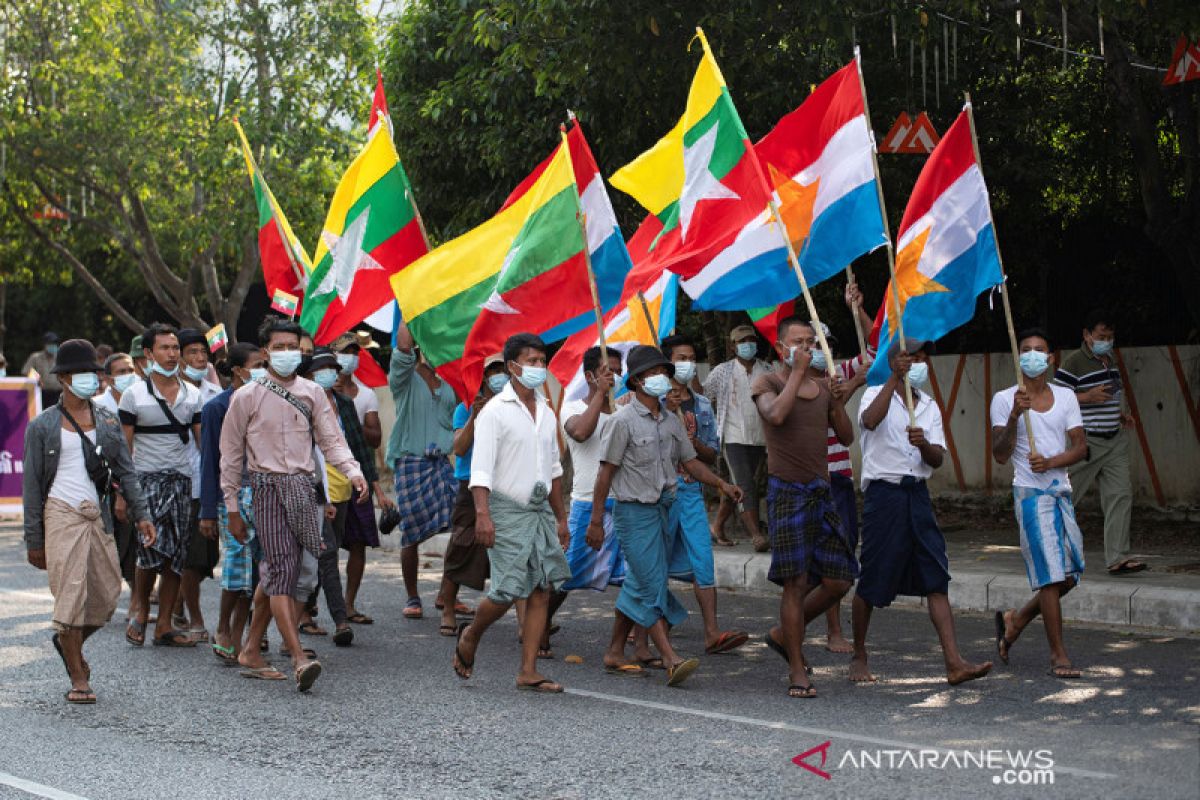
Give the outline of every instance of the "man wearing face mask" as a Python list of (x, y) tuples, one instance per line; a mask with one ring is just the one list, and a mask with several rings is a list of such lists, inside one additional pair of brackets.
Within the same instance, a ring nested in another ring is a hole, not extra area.
[(1133, 497), (1130, 468), (1130, 439), (1127, 430), (1134, 420), (1124, 412), (1122, 378), (1114, 358), (1115, 324), (1113, 314), (1097, 309), (1085, 317), (1082, 348), (1065, 356), (1055, 375), (1055, 382), (1075, 392), (1081, 410), (1088, 448), (1086, 458), (1071, 467), (1070, 476), (1076, 502), (1081, 502), (1094, 483), (1098, 485), (1104, 520), (1105, 562), (1110, 575), (1134, 574), (1146, 569), (1146, 564), (1130, 557), (1131, 545), (1130, 527)]
[(48, 408), (56, 402), (62, 390), (62, 386), (57, 374), (53, 372), (56, 356), (59, 346), (59, 336), (53, 331), (44, 334), (42, 350), (32, 353), (27, 359), (22, 367), (22, 375), (28, 375), (31, 369), (38, 374), (41, 387), (43, 409)]
[(150, 594), (156, 572), (159, 576), (160, 613), (156, 622), (154, 645), (191, 648), (196, 644), (186, 632), (174, 629), (171, 612), (177, 598), (181, 574), (186, 566), (192, 530), (192, 466), (191, 443), (199, 438), (201, 399), (198, 388), (179, 378), (180, 350), (175, 328), (156, 322), (142, 334), (143, 353), (149, 365), (146, 378), (131, 385), (121, 396), (120, 417), (158, 536), (153, 547), (139, 546), (137, 580), (137, 616), (131, 621), (125, 637), (134, 647), (144, 645)]
[(95, 350), (89, 341), (68, 340), (57, 353), (54, 374), (64, 376), (67, 388), (59, 403), (42, 412), (29, 424), (25, 440), (23, 493), (25, 542), (29, 564), (46, 571), (54, 601), (52, 642), (63, 661), (72, 687), (65, 697), (68, 703), (91, 704), (97, 701), (90, 684), (91, 668), (82, 655), (83, 643), (112, 617), (121, 591), (121, 573), (111, 537), (112, 526), (107, 497), (118, 485), (138, 521), (136, 528), (145, 546), (154, 545), (155, 531), (117, 418), (90, 402), (100, 388)]
[[(1063, 643), (1061, 598), (1076, 585), (1084, 570), (1082, 533), (1076, 523), (1067, 468), (1084, 457), (1088, 446), (1076, 394), (1067, 388), (1048, 384), (1053, 359), (1050, 341), (1041, 329), (1030, 329), (1019, 335), (1020, 369), (1025, 377), (1024, 388), (1012, 387), (997, 393), (991, 403), (994, 458), (1003, 465), (1011, 458), (1014, 466), (1014, 506), (1028, 578), (1035, 595), (1024, 607), (995, 614), (998, 655), (1006, 664), (1016, 638), (1033, 619), (1041, 615), (1051, 652), (1051, 674), (1062, 679), (1080, 678), (1081, 672), (1073, 666)], [(1031, 453), (1026, 423), (1032, 423), (1035, 454)]]
[[(358, 611), (355, 605), (365, 569), (367, 547), (376, 548), (380, 547), (379, 532), (375, 514), (375, 499), (385, 508), (393, 508), (395, 504), (381, 491), (373, 491), (371, 502), (361, 504), (353, 503), (349, 506), (342, 546), (347, 552), (345, 598), (350, 622), (356, 624), (373, 624), (373, 618)], [(375, 451), (382, 443), (382, 432), (379, 414), (379, 402), (374, 390), (359, 382), (355, 376), (361, 356), (361, 348), (352, 333), (346, 333), (336, 339), (331, 345), (340, 368), (334, 388), (335, 392), (353, 401), (372, 463), (375, 458)]]
[[(269, 600), (270, 612), (292, 658), (297, 690), (307, 692), (322, 672), (321, 663), (306, 654), (299, 640), (297, 612), (292, 598), (297, 586), (302, 551), (316, 558), (322, 547), (321, 510), (317, 505), (314, 445), (338, 471), (349, 478), (357, 502), (367, 499), (368, 485), (340, 430), (338, 418), (321, 386), (296, 375), (302, 360), (300, 348), (302, 329), (294, 322), (270, 315), (259, 329), (259, 342), (268, 354), (268, 375), (252, 382), (233, 394), (221, 433), (221, 483), (231, 536), (241, 541), (247, 536), (246, 522), (240, 514), (239, 496), (244, 469), (250, 474), (255, 531), (263, 550), (260, 585)], [(265, 632), (264, 615), (256, 610), (248, 641), (257, 642)], [(240, 664), (261, 668), (261, 656), (251, 647), (239, 654)]]
[[(745, 498), (739, 511), (744, 530), (750, 534), (756, 552), (767, 552), (769, 544), (760, 527), (756, 477), (766, 457), (765, 441), (759, 416), (751, 395), (750, 387), (758, 378), (771, 371), (770, 365), (757, 357), (757, 335), (752, 325), (740, 325), (731, 330), (730, 337), (736, 348), (737, 357), (713, 368), (704, 384), (704, 393), (714, 406), (718, 433), (723, 444), (725, 457), (733, 482), (741, 488)], [(718, 513), (713, 534), (719, 544), (727, 544), (723, 530), (724, 524), (734, 507), (723, 500)]]
[[(190, 636), (200, 644), (210, 640), (200, 602), (201, 582), (211, 578), (220, 558), (217, 532), (212, 529), (202, 529), (199, 524), (201, 477), (201, 461), (200, 442), (198, 438), (188, 444), (192, 463), (192, 511), (187, 562), (181, 579), (180, 598), (176, 604), (174, 624), (185, 628)], [(210, 367), (207, 339), (198, 329), (184, 328), (179, 331), (181, 378), (199, 390), (201, 408), (222, 391), (220, 386), (207, 380)], [(187, 615), (182, 614), (186, 605)]]
[[(860, 403), (861, 444), (863, 455), (862, 482), (864, 497), (860, 577), (853, 604), (854, 651), (848, 678), (853, 682), (868, 682), (877, 680), (869, 671), (866, 638), (873, 609), (889, 606), (897, 595), (926, 597), (929, 616), (941, 643), (948, 682), (953, 685), (982, 677), (990, 671), (992, 663), (974, 664), (966, 661), (959, 652), (948, 594), (949, 575), (945, 539), (935, 519), (926, 481), (945, 459), (945, 440), (941, 412), (928, 391), (928, 365), (924, 342), (908, 341), (910, 352), (902, 352), (898, 341), (887, 354), (892, 373), (884, 384), (867, 388)], [(905, 398), (905, 373), (910, 381), (914, 407), (915, 425), (911, 424)]]
[(767, 440), (768, 468), (768, 522), (772, 553), (768, 579), (783, 587), (779, 627), (766, 635), (767, 644), (786, 658), (790, 669), (789, 698), (816, 698), (816, 690), (808, 678), (802, 647), (807, 624), (837, 604), (858, 575), (858, 566), (835, 503), (829, 479), (827, 432), (832, 429), (840, 443), (847, 446), (853, 441), (853, 428), (844, 408), (841, 388), (811, 374), (812, 353), (820, 351), (815, 327), (797, 316), (779, 321), (776, 349), (784, 366), (754, 382), (753, 390)]
[(400, 512), (401, 568), (408, 598), (402, 614), (408, 619), (421, 619), (423, 611), (418, 589), (418, 544), (450, 526), (457, 486), (449, 459), (453, 443), (453, 413), (458, 401), (453, 390), (417, 353), (414, 338), (402, 321), (397, 328), (396, 345), (391, 357), (388, 382), (395, 406), (396, 420), (387, 446), (386, 461), (394, 466), (396, 502)]
[[(133, 522), (129, 517), (124, 497), (119, 493), (113, 493), (110, 498), (114, 522), (114, 534), (122, 576), (129, 585), (131, 596), (127, 618), (136, 616), (136, 594), (135, 587), (137, 539)], [(119, 404), (124, 392), (138, 380), (130, 355), (122, 353), (114, 353), (103, 362), (104, 372), (108, 379), (108, 387), (93, 399), (95, 405), (109, 411), (116, 418), (119, 414)]]
[(568, 544), (567, 519), (561, 492), (561, 469), (554, 412), (540, 390), (547, 377), (547, 346), (535, 335), (523, 333), (509, 337), (502, 351), (511, 378), (498, 395), (482, 409), (474, 426), (470, 487), (475, 507), (475, 540), (488, 549), (491, 585), (486, 599), (480, 603), (473, 622), (460, 625), (452, 668), (461, 679), (470, 679), (480, 639), (517, 599), (527, 601), (521, 628), (521, 664), (515, 681), (518, 689), (544, 693), (561, 693), (564, 687), (538, 672), (537, 653), (547, 619), (548, 593), (559, 590), (571, 574), (563, 552)]
[(469, 485), (474, 444), (475, 424), (483, 408), (508, 385), (509, 379), (503, 354), (488, 357), (484, 363), (483, 381), (471, 406), (461, 403), (456, 408), (453, 421), (454, 430), (453, 449), (455, 456), (454, 474), (459, 486), (451, 521), (451, 537), (444, 556), (444, 572), (439, 598), (441, 617), (439, 633), (444, 636), (455, 636), (457, 615), (471, 616), (475, 611), (457, 600), (459, 588), (464, 585), (482, 592), (489, 575), (488, 550), (475, 541), (475, 505)]
[(679, 467), (702, 484), (712, 486), (736, 502), (742, 501), (742, 490), (720, 479), (700, 461), (684, 427), (676, 415), (665, 412), (663, 400), (670, 390), (675, 367), (656, 347), (640, 345), (632, 349), (627, 358), (628, 377), (625, 384), (634, 394), (634, 399), (614, 413), (602, 439), (602, 456), (593, 494), (593, 505), (587, 536), (588, 543), (597, 550), (604, 542), (603, 512), (610, 490), (616, 499), (613, 523), (626, 563), (626, 577), (617, 600), (612, 634), (604, 662), (607, 668), (627, 663), (625, 656), (626, 639), (635, 624), (645, 628), (661, 656), (670, 686), (678, 686), (700, 665), (697, 658), (684, 659), (671, 646), (667, 629), (684, 621), (688, 614), (668, 587), (667, 545), (670, 511), (675, 498)]
[[(677, 470), (676, 498), (672, 505), (668, 522), (671, 543), (668, 559), (668, 571), (671, 578), (692, 583), (703, 621), (706, 654), (731, 652), (745, 644), (750, 635), (740, 630), (722, 631), (718, 625), (712, 540), (701, 485), (684, 470)], [(666, 410), (680, 419), (699, 460), (707, 465), (715, 465), (719, 454), (720, 442), (711, 404), (705, 396), (696, 394), (690, 387), (696, 374), (696, 352), (692, 340), (677, 333), (662, 339), (661, 350), (674, 366), (671, 391), (666, 398)]]

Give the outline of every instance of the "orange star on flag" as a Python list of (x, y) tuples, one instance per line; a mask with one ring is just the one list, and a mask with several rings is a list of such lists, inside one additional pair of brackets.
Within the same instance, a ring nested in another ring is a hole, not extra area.
[(819, 179), (808, 185), (804, 185), (781, 172), (772, 163), (768, 165), (772, 185), (780, 199), (779, 212), (794, 248), (798, 251), (808, 236), (813, 219), (813, 211), (819, 185)]
[(894, 334), (897, 328), (898, 320), (902, 317), (908, 301), (915, 297), (934, 292), (947, 292), (947, 288), (919, 271), (918, 267), (932, 228), (927, 228), (912, 240), (896, 255), (894, 287), (898, 290), (900, 311), (899, 315), (893, 315), (895, 305), (892, 300), (892, 288), (890, 284), (886, 297), (890, 332)]

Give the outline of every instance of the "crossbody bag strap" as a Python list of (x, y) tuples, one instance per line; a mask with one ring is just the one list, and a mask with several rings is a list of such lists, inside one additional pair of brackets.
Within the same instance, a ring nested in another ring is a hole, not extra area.
[(315, 435), (312, 411), (289, 391), (284, 387), (267, 378), (260, 378), (255, 381), (293, 406), (304, 418), (308, 424), (311, 437), (315, 445)]
[(100, 447), (100, 430), (96, 418), (94, 409), (89, 400), (89, 407), (92, 415), (96, 437), (95, 448), (89, 447), (89, 440), (79, 424), (60, 401), (58, 405), (60, 412), (73, 428), (80, 438), (86, 470), (90, 476), (101, 469), (108, 469), (107, 465), (101, 462), (99, 453)]
[[(188, 428), (175, 417), (170, 408), (163, 398), (156, 394), (150, 377), (146, 377), (145, 380), (148, 393), (158, 404), (167, 419), (170, 426), (180, 438), (183, 444), (187, 445), (190, 439)], [(181, 385), (180, 391), (186, 391), (185, 387)]]

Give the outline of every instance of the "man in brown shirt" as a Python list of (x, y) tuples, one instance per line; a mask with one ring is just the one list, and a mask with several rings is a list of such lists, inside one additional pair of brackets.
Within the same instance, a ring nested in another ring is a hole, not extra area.
[(768, 579), (784, 587), (779, 616), (783, 643), (768, 632), (765, 642), (790, 663), (789, 697), (811, 698), (817, 695), (807, 676), (802, 650), (805, 626), (841, 599), (858, 575), (858, 564), (846, 541), (830, 488), (827, 454), (827, 430), (832, 427), (840, 441), (848, 445), (854, 440), (852, 427), (843, 405), (840, 386), (831, 387), (808, 374), (813, 351), (817, 346), (815, 332), (809, 323), (795, 316), (780, 321), (775, 346), (783, 365), (778, 371), (758, 377), (750, 390), (762, 419), (767, 449), (768, 483), (768, 526), (772, 557)]
[[(268, 376), (250, 382), (232, 396), (221, 434), (221, 485), (227, 510), (230, 535), (244, 543), (247, 533), (238, 500), (244, 465), (252, 488), (255, 529), (263, 550), (260, 585), (270, 604), (256, 600), (253, 622), (246, 641), (258, 643), (265, 632), (268, 612), (274, 619), (294, 664), (296, 684), (301, 691), (307, 691), (320, 674), (322, 665), (314, 659), (307, 660), (298, 636), (296, 611), (292, 600), (303, 548), (316, 557), (321, 549), (321, 509), (317, 504), (314, 447), (319, 447), (326, 460), (350, 479), (360, 502), (369, 490), (359, 465), (352, 456), (324, 390), (314, 382), (296, 376), (301, 360), (300, 342), (302, 331), (296, 323), (277, 317), (268, 317), (258, 334), (268, 358)], [(255, 646), (242, 649), (238, 659), (252, 677), (274, 677)]]

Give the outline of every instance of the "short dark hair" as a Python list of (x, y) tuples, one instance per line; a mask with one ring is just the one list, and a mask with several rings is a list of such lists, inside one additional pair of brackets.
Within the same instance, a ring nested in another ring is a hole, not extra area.
[(174, 336), (178, 337), (178, 332), (175, 327), (167, 323), (155, 322), (146, 328), (141, 335), (143, 349), (148, 350), (152, 350), (156, 342), (156, 338), (160, 336)]
[(129, 354), (117, 352), (118, 353), (113, 353), (106, 358), (103, 363), (104, 372), (111, 376), (113, 364), (122, 359), (132, 359)]
[(505, 362), (516, 361), (525, 349), (534, 349), (539, 351), (545, 356), (548, 352), (548, 348), (541, 338), (531, 333), (519, 333), (507, 338), (503, 348), (503, 355)]
[(276, 315), (268, 315), (258, 329), (258, 337), (260, 345), (265, 348), (270, 342), (273, 335), (278, 333), (295, 335), (298, 339), (306, 335), (302, 327), (292, 320)]
[(1101, 308), (1097, 308), (1089, 311), (1084, 317), (1084, 328), (1089, 331), (1093, 331), (1098, 325), (1103, 325), (1116, 330), (1115, 317), (1109, 310)]
[(777, 328), (776, 339), (781, 341), (788, 329), (793, 326), (800, 325), (815, 331), (811, 322), (797, 315), (791, 315), (779, 321)]
[[(598, 346), (594, 346), (585, 351), (582, 362), (582, 368), (584, 372), (595, 372), (601, 364), (602, 358), (602, 349)], [(612, 347), (607, 347), (607, 354), (609, 358), (617, 357), (620, 360), (622, 356), (620, 351)]]
[(666, 337), (660, 342), (660, 349), (668, 360), (672, 358), (673, 351), (676, 347), (685, 346), (691, 346), (695, 351), (695, 345), (691, 338), (684, 334), (674, 334)]
[(1033, 326), (1021, 330), (1017, 335), (1018, 348), (1022, 342), (1029, 338), (1040, 338), (1046, 343), (1048, 351), (1054, 352), (1054, 345), (1049, 336), (1043, 328), (1037, 326)]

